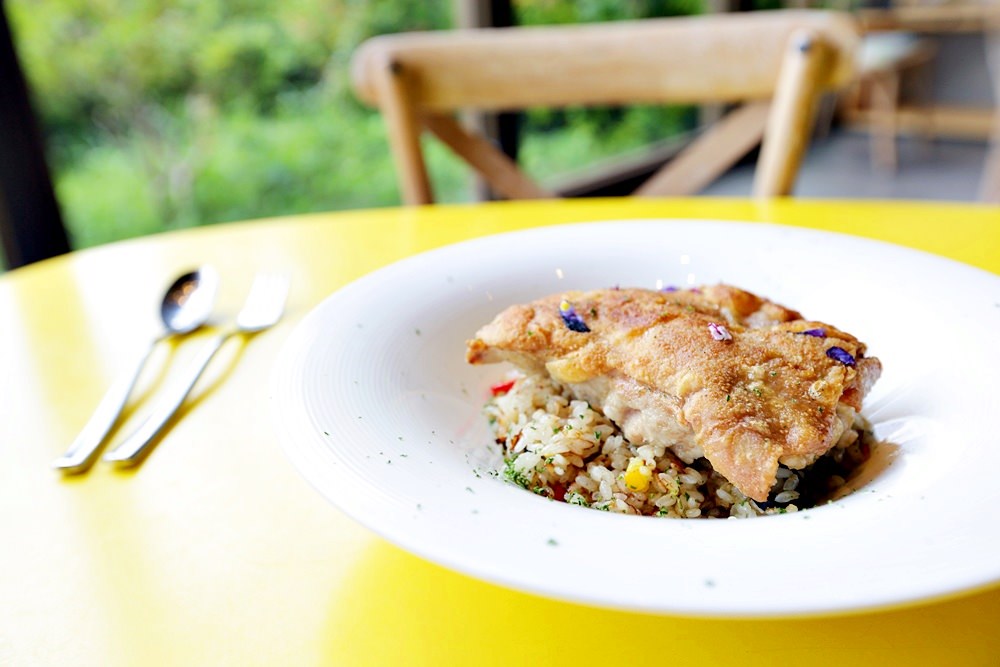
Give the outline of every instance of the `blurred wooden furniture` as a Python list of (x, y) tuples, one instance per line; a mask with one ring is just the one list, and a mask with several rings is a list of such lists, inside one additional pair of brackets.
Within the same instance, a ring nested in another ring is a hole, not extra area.
[(514, 162), (486, 140), (462, 127), (453, 115), (459, 110), (502, 111), (531, 107), (639, 103), (745, 102), (644, 183), (635, 194), (655, 196), (696, 193), (763, 139), (754, 187), (756, 196), (789, 195), (810, 135), (816, 99), (824, 91), (844, 86), (854, 75), (853, 58), (859, 35), (851, 18), (841, 13), (806, 10), (735, 15), (719, 15), (571, 26), (470, 30), (378, 36), (364, 43), (353, 56), (352, 73), (355, 90), (362, 100), (379, 108), (385, 119), (405, 204), (430, 204), (434, 197), (421, 147), (422, 129), (428, 129), (480, 173), (496, 191), (509, 198), (544, 198), (554, 196), (525, 175)]
[(865, 31), (904, 30), (915, 32), (954, 33), (982, 32), (996, 16), (1000, 8), (995, 0), (894, 0), (885, 8), (860, 9), (856, 14), (860, 23)]
[(876, 85), (874, 105), (867, 109), (849, 111), (847, 120), (871, 127), (883, 138), (873, 137), (873, 142), (882, 144), (876, 149), (884, 155), (893, 148), (885, 137), (898, 132), (911, 131), (928, 136), (980, 141), (989, 139), (994, 124), (995, 106), (960, 106), (931, 103), (915, 106), (888, 103), (898, 92), (898, 77), (907, 69), (921, 65), (933, 56), (934, 47), (925, 40), (927, 36), (990, 34), (1000, 22), (1000, 3), (995, 0), (893, 0), (887, 7), (878, 9), (862, 9), (855, 13), (865, 37), (892, 37), (893, 33), (906, 33), (916, 38), (908, 50), (901, 50), (896, 55), (895, 72), (884, 64), (869, 68), (862, 64), (862, 78), (868, 71)]
[(30, 102), (27, 86), (17, 58), (3, 6), (0, 2), (0, 129), (0, 238), (7, 267), (14, 268), (70, 251), (69, 244), (51, 183), (40, 132)]
[[(996, 204), (1000, 204), (1000, 103), (994, 109), (990, 144), (990, 148), (986, 157), (980, 184), (980, 199), (984, 202)], [(986, 54), (987, 66), (990, 76), (994, 99), (1000, 101), (1000, 5), (995, 5), (995, 11), (987, 18), (986, 31)]]
[[(875, 166), (892, 171), (896, 170), (897, 162), (896, 144), (900, 111), (900, 99), (903, 77), (910, 72), (926, 67), (933, 59), (937, 51), (935, 43), (910, 32), (898, 31), (888, 31), (865, 34), (860, 52), (858, 84), (844, 103), (845, 114), (850, 121), (865, 125), (869, 129), (871, 140), (871, 159)], [(932, 115), (929, 109), (924, 117), (924, 134), (929, 134)]]

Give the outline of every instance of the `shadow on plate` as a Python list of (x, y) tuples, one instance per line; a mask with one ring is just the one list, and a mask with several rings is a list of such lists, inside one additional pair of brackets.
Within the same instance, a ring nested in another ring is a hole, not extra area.
[(901, 445), (890, 442), (881, 441), (873, 444), (869, 458), (856, 468), (846, 480), (845, 484), (832, 493), (824, 502), (832, 502), (840, 499), (865, 487), (885, 473), (899, 455), (901, 451)]

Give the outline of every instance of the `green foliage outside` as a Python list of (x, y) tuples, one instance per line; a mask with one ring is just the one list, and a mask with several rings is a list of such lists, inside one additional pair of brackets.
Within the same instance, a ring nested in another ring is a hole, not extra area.
[[(225, 221), (316, 211), (393, 205), (400, 202), (381, 117), (354, 100), (348, 81), (350, 53), (368, 36), (391, 32), (449, 28), (453, 19), (451, 0), (9, 0), (6, 7), (46, 136), (59, 199), (75, 246), (84, 247), (142, 234)], [(526, 115), (521, 159), (532, 174), (557, 174), (667, 136), (688, 121), (683, 111), (645, 107), (633, 109), (534, 111)], [(692, 13), (701, 9), (701, 0), (519, 0), (514, 4), (520, 24), (581, 22)], [(428, 142), (430, 167), (440, 201), (459, 201), (470, 197), (468, 170), (436, 142)]]

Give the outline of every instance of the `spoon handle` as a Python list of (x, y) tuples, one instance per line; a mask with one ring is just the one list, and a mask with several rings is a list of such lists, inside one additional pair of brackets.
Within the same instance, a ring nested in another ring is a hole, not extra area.
[(105, 394), (87, 423), (63, 455), (53, 461), (52, 466), (65, 473), (72, 474), (83, 473), (91, 467), (102, 444), (119, 417), (153, 349), (165, 337), (161, 336), (153, 340), (143, 351), (134, 369), (118, 377)]
[(200, 354), (193, 363), (194, 370), (186, 380), (174, 386), (148, 418), (131, 434), (113, 449), (105, 454), (103, 459), (122, 467), (132, 466), (140, 462), (148, 446), (164, 428), (180, 407), (211, 360), (228, 338), (236, 332), (228, 332), (216, 337)]

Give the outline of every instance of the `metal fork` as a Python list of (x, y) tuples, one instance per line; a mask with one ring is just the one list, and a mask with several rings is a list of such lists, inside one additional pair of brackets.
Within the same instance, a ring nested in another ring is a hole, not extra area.
[(243, 307), (237, 316), (233, 327), (217, 336), (193, 363), (193, 370), (187, 379), (178, 383), (146, 420), (128, 437), (103, 457), (105, 461), (124, 467), (132, 466), (141, 461), (148, 446), (164, 428), (180, 407), (213, 357), (228, 339), (234, 336), (252, 334), (262, 331), (276, 324), (282, 316), (289, 286), (289, 278), (283, 275), (260, 274), (254, 280)]

